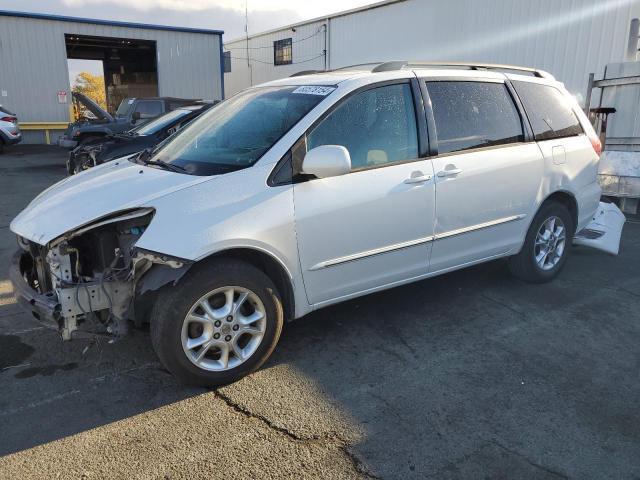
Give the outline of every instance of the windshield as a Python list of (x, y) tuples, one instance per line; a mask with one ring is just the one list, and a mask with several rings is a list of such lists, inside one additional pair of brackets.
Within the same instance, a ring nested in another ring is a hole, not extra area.
[(152, 135), (167, 127), (193, 111), (189, 110), (184, 110), (180, 109), (178, 110), (174, 110), (163, 115), (157, 118), (147, 122), (142, 125), (131, 130), (133, 134), (143, 136)]
[(132, 109), (135, 99), (132, 99), (127, 98), (123, 99), (118, 108), (116, 112), (116, 117), (127, 117), (130, 110)]
[(304, 116), (322, 100), (334, 88), (324, 87), (321, 94), (309, 87), (265, 87), (249, 89), (234, 96), (202, 115), (187, 127), (174, 136), (173, 140), (155, 154), (154, 159), (182, 167), (188, 173), (194, 175), (214, 175), (245, 168), (254, 164), (285, 134)]

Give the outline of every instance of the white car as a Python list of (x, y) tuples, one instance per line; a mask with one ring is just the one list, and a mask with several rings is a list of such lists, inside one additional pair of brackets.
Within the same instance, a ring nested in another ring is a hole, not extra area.
[(17, 115), (0, 106), (0, 153), (3, 153), (4, 146), (9, 145), (14, 145), (18, 143), (22, 140), (22, 133), (19, 127)]
[(229, 384), (259, 367), (273, 351), (285, 322), (331, 304), (506, 256), (514, 275), (528, 282), (547, 282), (557, 275), (565, 263), (573, 240), (617, 253), (624, 218), (614, 206), (599, 204), (600, 189), (596, 180), (600, 143), (588, 120), (564, 87), (544, 71), (504, 66), (390, 62), (274, 81), (241, 92), (193, 122), (159, 150), (132, 159), (110, 162), (62, 181), (40, 194), (10, 225), (20, 245), (11, 274), (22, 303), (39, 318), (56, 321), (65, 340), (87, 333), (123, 334), (130, 318), (137, 324), (149, 321), (153, 346), (164, 366), (184, 382), (203, 385)]

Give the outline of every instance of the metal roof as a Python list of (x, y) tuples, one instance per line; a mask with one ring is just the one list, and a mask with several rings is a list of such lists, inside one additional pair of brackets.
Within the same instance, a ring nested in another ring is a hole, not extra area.
[(0, 16), (4, 16), (25, 18), (56, 21), (93, 24), (122, 27), (155, 30), (171, 31), (191, 33), (223, 35), (224, 30), (207, 29), (149, 24), (108, 20), (87, 18), (59, 15), (14, 11), (0, 10)]

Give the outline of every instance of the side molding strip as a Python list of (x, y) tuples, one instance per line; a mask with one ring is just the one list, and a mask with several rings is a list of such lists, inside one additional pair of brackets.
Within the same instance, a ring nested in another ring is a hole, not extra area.
[(509, 222), (520, 220), (526, 217), (526, 213), (498, 219), (464, 228), (453, 230), (436, 235), (421, 238), (357, 253), (321, 262), (308, 269), (310, 271), (314, 271), (357, 260), (368, 257), (382, 254), (442, 239), (474, 231)]
[(435, 240), (446, 238), (453, 236), (462, 234), (477, 230), (486, 228), (497, 225), (514, 221), (520, 220), (526, 217), (526, 214), (513, 215), (515, 216), (506, 217), (475, 225), (458, 229), (445, 232), (435, 235)]
[(309, 268), (309, 271), (313, 271), (353, 261), (367, 257), (381, 254), (430, 242), (434, 240), (434, 236), (429, 236), (421, 238), (387, 246), (358, 253), (321, 262)]

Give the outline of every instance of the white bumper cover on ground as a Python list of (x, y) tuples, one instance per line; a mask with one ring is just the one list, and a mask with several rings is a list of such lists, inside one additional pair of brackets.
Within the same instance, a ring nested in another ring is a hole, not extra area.
[(624, 215), (615, 204), (600, 202), (597, 210), (593, 217), (592, 221), (583, 229), (575, 235), (573, 244), (591, 247), (616, 255), (618, 255), (622, 229), (626, 219)]

